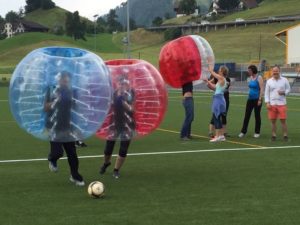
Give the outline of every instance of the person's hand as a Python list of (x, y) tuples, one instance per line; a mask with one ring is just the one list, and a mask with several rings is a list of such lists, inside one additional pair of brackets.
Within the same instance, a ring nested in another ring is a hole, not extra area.
[(266, 105), (267, 109), (271, 109), (271, 106), (268, 102)]
[(210, 73), (214, 72), (214, 68), (212, 64), (209, 64), (208, 69), (208, 70)]
[(52, 102), (47, 102), (49, 103), (45, 103), (44, 107), (44, 111), (47, 112), (51, 110)]
[(262, 104), (262, 100), (260, 99), (259, 98), (257, 105), (260, 106)]

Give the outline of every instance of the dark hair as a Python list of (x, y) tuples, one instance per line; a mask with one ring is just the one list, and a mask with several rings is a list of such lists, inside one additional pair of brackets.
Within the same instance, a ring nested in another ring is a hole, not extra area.
[(249, 69), (255, 74), (259, 73), (258, 72), (258, 70), (256, 66), (255, 65), (251, 65), (247, 68)]
[(60, 79), (67, 78), (65, 77), (71, 78), (71, 74), (67, 71), (62, 71), (60, 74)]

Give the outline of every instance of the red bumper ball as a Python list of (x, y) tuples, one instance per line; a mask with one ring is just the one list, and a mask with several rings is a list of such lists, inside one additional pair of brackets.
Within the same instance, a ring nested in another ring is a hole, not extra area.
[(198, 81), (202, 78), (209, 76), (208, 69), (208, 64), (214, 64), (214, 55), (212, 49), (207, 41), (203, 38), (199, 36), (195, 35), (188, 35), (169, 42), (162, 49), (160, 53), (159, 61), (159, 65), (160, 71), (166, 83), (175, 88), (181, 88), (185, 83)]
[(164, 81), (156, 68), (146, 61), (133, 59), (125, 60), (111, 60), (105, 62), (111, 73), (113, 92), (113, 100), (110, 111), (101, 128), (96, 135), (102, 139), (115, 140), (128, 140), (136, 137), (140, 137), (148, 134), (155, 130), (160, 124), (166, 111), (167, 105), (167, 92)]

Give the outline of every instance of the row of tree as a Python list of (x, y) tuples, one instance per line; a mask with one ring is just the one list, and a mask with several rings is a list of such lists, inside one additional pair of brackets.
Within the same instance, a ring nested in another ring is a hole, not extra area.
[[(97, 20), (97, 32), (106, 32), (110, 33), (118, 31), (123, 31), (127, 29), (127, 25), (123, 26), (118, 20), (118, 17), (115, 9), (111, 9), (107, 15), (103, 17), (99, 17)], [(136, 29), (137, 27), (136, 22), (131, 18), (130, 17), (129, 24), (130, 29)]]
[(45, 10), (50, 9), (55, 7), (55, 3), (50, 0), (26, 0), (26, 4), (25, 9), (26, 13), (29, 13), (38, 9), (40, 9), (40, 8)]

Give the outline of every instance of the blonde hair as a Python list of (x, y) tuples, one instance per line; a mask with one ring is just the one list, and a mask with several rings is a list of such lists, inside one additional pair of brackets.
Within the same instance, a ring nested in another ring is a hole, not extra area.
[(228, 67), (224, 66), (221, 66), (219, 69), (219, 71), (221, 71), (224, 77), (227, 77), (229, 73), (229, 71)]

